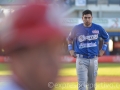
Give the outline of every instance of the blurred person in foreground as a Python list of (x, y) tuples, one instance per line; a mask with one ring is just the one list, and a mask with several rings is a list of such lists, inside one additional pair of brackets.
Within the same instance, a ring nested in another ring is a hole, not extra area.
[(0, 90), (48, 90), (52, 89), (48, 87), (49, 82), (51, 82), (55, 83), (59, 68), (59, 62), (61, 50), (61, 46), (63, 35), (64, 37), (63, 33), (59, 27), (56, 22), (54, 22), (50, 21), (55, 19), (54, 18), (50, 12), (47, 6), (43, 5), (31, 4), (32, 5), (27, 5), (27, 6), (16, 11), (8, 17), (7, 21), (4, 21), (4, 23), (1, 27), (0, 33), (1, 37), (0, 43), (2, 48), (4, 48), (5, 52), (6, 55), (10, 57), (10, 68), (13, 73), (13, 74), (8, 82), (6, 82), (1, 88), (0, 86)]

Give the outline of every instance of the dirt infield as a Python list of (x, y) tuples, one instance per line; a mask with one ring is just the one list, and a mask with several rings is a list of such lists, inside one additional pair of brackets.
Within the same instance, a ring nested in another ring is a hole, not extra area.
[[(98, 76), (97, 78), (97, 82), (120, 82), (120, 76)], [(60, 77), (56, 80), (59, 82), (77, 82), (77, 77), (71, 76), (67, 76), (69, 77)]]

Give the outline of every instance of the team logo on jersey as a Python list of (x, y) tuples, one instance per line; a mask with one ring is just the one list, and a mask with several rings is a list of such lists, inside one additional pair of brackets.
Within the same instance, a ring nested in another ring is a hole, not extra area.
[(86, 39), (87, 38), (83, 35), (81, 35), (78, 37), (78, 41), (81, 42), (85, 41)]
[(92, 33), (97, 34), (99, 34), (99, 30), (92, 30)]

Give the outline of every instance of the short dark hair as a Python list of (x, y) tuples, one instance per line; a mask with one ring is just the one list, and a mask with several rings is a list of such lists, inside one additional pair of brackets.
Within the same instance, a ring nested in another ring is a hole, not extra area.
[(84, 12), (83, 10), (82, 16), (86, 15), (87, 14), (91, 14), (92, 17), (92, 11), (90, 10), (85, 10)]

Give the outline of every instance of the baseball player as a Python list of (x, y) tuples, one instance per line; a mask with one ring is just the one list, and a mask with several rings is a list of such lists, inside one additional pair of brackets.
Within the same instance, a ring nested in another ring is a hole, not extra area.
[(59, 27), (59, 25), (53, 24), (54, 22), (49, 20), (52, 19), (50, 18), (54, 19), (53, 14), (49, 13), (50, 11), (49, 7), (46, 5), (30, 4), (32, 5), (27, 5), (11, 14), (8, 18), (8, 20), (4, 21), (3, 24), (0, 29), (0, 47), (4, 48), (5, 52), (5, 55), (9, 56), (10, 60), (10, 68), (13, 73), (13, 74), (10, 78), (4, 85), (0, 86), (0, 90), (51, 90), (54, 86), (53, 84), (55, 83), (58, 73), (60, 63), (59, 62), (61, 50), (61, 46), (63, 35), (64, 37), (63, 33)]
[[(109, 37), (108, 33), (104, 30), (101, 26), (94, 23), (92, 23), (92, 12), (89, 10), (85, 10), (84, 12), (83, 10), (82, 17), (83, 23), (76, 25), (72, 30), (69, 35), (67, 39), (68, 43), (68, 49), (69, 51), (71, 56), (76, 57), (76, 67), (78, 79), (78, 89), (81, 90), (86, 90), (86, 85), (88, 86), (88, 90), (95, 90), (95, 85), (97, 73), (98, 67), (98, 57), (102, 56), (106, 50), (108, 45)], [(102, 37), (104, 41), (102, 48), (99, 51), (99, 37)]]

